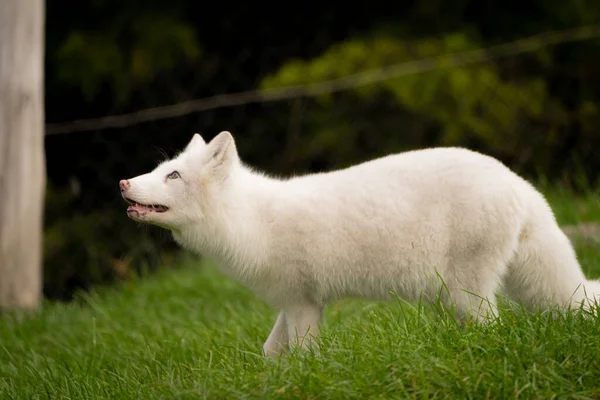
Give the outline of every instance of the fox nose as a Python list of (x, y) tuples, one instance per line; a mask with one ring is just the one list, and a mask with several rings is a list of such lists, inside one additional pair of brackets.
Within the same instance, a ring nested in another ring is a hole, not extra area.
[(123, 192), (130, 188), (130, 184), (128, 180), (121, 180), (119, 183), (121, 193), (122, 192)]

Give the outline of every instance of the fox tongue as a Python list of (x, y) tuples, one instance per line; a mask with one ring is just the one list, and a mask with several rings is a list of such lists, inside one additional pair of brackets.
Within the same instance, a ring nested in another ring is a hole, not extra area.
[(135, 205), (130, 205), (127, 210), (128, 213), (134, 213), (138, 214), (138, 215), (142, 213), (144, 214), (150, 210), (149, 208), (138, 204), (133, 204)]

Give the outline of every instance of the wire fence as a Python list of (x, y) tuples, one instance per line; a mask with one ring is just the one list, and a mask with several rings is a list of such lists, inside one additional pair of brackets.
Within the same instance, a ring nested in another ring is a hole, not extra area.
[(47, 124), (46, 135), (66, 133), (92, 131), (110, 128), (122, 128), (141, 123), (183, 116), (191, 113), (211, 110), (226, 107), (232, 107), (255, 103), (263, 103), (277, 101), (292, 100), (304, 97), (311, 97), (344, 91), (404, 76), (418, 74), (438, 69), (450, 68), (485, 62), (490, 63), (502, 58), (516, 56), (523, 53), (533, 52), (554, 45), (585, 40), (600, 37), (600, 24), (553, 32), (547, 32), (500, 45), (452, 54), (448, 54), (411, 61), (366, 71), (333, 80), (309, 84), (263, 90), (250, 90), (238, 93), (218, 95), (206, 98), (187, 101), (171, 105), (155, 107), (121, 115), (115, 115), (51, 124)]

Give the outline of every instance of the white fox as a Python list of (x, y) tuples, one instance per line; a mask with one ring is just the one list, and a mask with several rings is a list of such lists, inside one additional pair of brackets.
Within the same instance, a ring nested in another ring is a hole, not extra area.
[(127, 212), (132, 219), (169, 229), (179, 244), (216, 262), (224, 272), (249, 287), (260, 297), (281, 311), (263, 348), (265, 355), (279, 354), (289, 345), (309, 346), (319, 334), (319, 326), (324, 306), (333, 299), (350, 296), (378, 299), (390, 298), (394, 294), (409, 301), (425, 298), (440, 300), (460, 318), (470, 316), (484, 322), (495, 310), (495, 293), (503, 288), (509, 296), (529, 308), (557, 306), (588, 307), (600, 297), (600, 281), (586, 280), (569, 240), (560, 229), (548, 204), (536, 189), (494, 158), (461, 148), (434, 148), (391, 155), (337, 171), (282, 179), (272, 178), (252, 170), (240, 161), (232, 135), (224, 130), (207, 144), (197, 133), (183, 152), (173, 160), (164, 162), (151, 172), (119, 183), (122, 195), (129, 205)]

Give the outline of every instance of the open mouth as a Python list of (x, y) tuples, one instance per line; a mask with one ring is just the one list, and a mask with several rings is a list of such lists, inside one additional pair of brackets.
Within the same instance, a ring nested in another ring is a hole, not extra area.
[(149, 212), (153, 212), (162, 213), (168, 211), (169, 209), (168, 207), (163, 205), (157, 204), (142, 204), (135, 201), (129, 198), (124, 197), (125, 201), (131, 205), (127, 209), (128, 214), (132, 214), (143, 215)]

